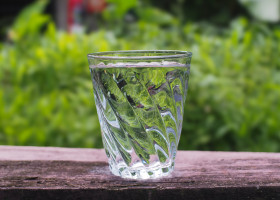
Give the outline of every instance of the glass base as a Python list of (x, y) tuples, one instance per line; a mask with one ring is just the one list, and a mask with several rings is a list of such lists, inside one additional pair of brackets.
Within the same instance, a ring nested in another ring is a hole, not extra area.
[(129, 167), (124, 163), (120, 163), (117, 165), (114, 163), (109, 161), (109, 166), (110, 170), (114, 175), (119, 176), (123, 178), (134, 179), (154, 179), (169, 175), (174, 169), (174, 161), (163, 165), (163, 164), (159, 162), (153, 164), (155, 165), (148, 167), (144, 167), (141, 163), (137, 163), (130, 167)]

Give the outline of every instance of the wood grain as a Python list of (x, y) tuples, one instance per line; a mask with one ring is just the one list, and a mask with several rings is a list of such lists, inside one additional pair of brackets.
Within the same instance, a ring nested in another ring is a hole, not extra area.
[(169, 177), (145, 181), (139, 181), (126, 179), (122, 179), (111, 174), (108, 168), (107, 158), (103, 149), (85, 149), (42, 147), (28, 147), (0, 146), (0, 200), (17, 199), (88, 199), (177, 199), (271, 199), (280, 200), (280, 153), (221, 152), (191, 151), (179, 151), (177, 155), (175, 170)]

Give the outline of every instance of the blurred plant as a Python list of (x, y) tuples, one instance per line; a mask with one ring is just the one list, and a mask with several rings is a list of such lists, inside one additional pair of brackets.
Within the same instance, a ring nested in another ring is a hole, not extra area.
[(262, 20), (272, 22), (279, 22), (280, 18), (280, 0), (272, 0), (268, 1), (256, 0), (239, 0), (239, 2), (243, 4), (248, 10), (255, 19)]
[(8, 34), (10, 38), (11, 39), (16, 42), (17, 41), (28, 38), (28, 39), (32, 39), (35, 41), (37, 40), (34, 40), (39, 38), (33, 38), (35, 37), (40, 37), (40, 32), (42, 28), (43, 25), (50, 21), (50, 17), (48, 15), (42, 14), (42, 13), (48, 2), (47, 0), (41, 0), (36, 3), (31, 5), (22, 11), (17, 18)]
[[(23, 11), (9, 32), (10, 41), (0, 45), (0, 144), (19, 145), (63, 146), (80, 147), (102, 147), (98, 120), (93, 102), (92, 89), (86, 56), (89, 52), (126, 49), (174, 49), (189, 50), (193, 51), (193, 57), (189, 87), (189, 94), (186, 102), (183, 129), (179, 148), (184, 149), (257, 151), (280, 151), (280, 131), (279, 127), (280, 115), (280, 60), (279, 55), (280, 27), (270, 27), (259, 22), (251, 23), (245, 18), (241, 18), (234, 20), (229, 28), (221, 29), (205, 23), (189, 23), (183, 24), (175, 17), (161, 10), (136, 2), (125, 5), (128, 1), (110, 0), (117, 10), (120, 5), (122, 12), (116, 14), (122, 19), (133, 10), (138, 19), (129, 23), (123, 23), (120, 31), (111, 27), (100, 29), (96, 32), (85, 35), (76, 35), (57, 31), (51, 19), (47, 16), (41, 13), (45, 5), (45, 1), (39, 1)], [(104, 19), (113, 22), (115, 17)], [(111, 4), (106, 12), (113, 15), (109, 11)], [(111, 23), (115, 27), (120, 25)]]
[(147, 3), (171, 13), (183, 22), (194, 21), (206, 21), (221, 26), (227, 26), (233, 18), (235, 18), (238, 16), (250, 16), (247, 11), (238, 0), (229, 0), (225, 1), (221, 0), (210, 0), (212, 1), (202, 0), (191, 1), (185, 0), (172, 0), (174, 1), (166, 0), (157, 1), (147, 0), (141, 0)]

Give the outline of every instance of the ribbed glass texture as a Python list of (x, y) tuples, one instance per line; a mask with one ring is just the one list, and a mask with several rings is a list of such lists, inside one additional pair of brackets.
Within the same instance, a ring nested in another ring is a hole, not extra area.
[(116, 175), (126, 178), (143, 179), (156, 178), (170, 174), (174, 168), (174, 162), (181, 133), (183, 119), (184, 105), (187, 92), (191, 58), (191, 53), (183, 51), (120, 51), (116, 52), (108, 52), (89, 54), (88, 57), (93, 84), (95, 101), (99, 119), (104, 147), (107, 155), (111, 172)]

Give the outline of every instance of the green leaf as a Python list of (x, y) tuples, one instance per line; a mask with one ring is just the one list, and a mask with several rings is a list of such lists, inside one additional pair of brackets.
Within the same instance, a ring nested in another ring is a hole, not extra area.
[(106, 0), (109, 4), (106, 10), (104, 11), (103, 16), (108, 20), (121, 19), (127, 12), (129, 10), (137, 6), (137, 0)]
[(50, 21), (50, 16), (41, 14), (45, 8), (48, 2), (47, 0), (39, 0), (32, 4), (28, 7), (24, 9), (21, 12), (15, 22), (11, 28), (9, 32), (10, 39), (17, 41), (27, 36), (29, 37), (33, 37), (35, 35), (33, 34), (38, 34), (38, 32), (42, 27), (44, 25), (48, 22)]
[(138, 16), (139, 14), (140, 20), (144, 21), (148, 23), (152, 23), (160, 25), (165, 25), (176, 24), (177, 22), (177, 20), (170, 14), (159, 9), (155, 8), (154, 8), (148, 7), (150, 8), (138, 8), (137, 11)]

